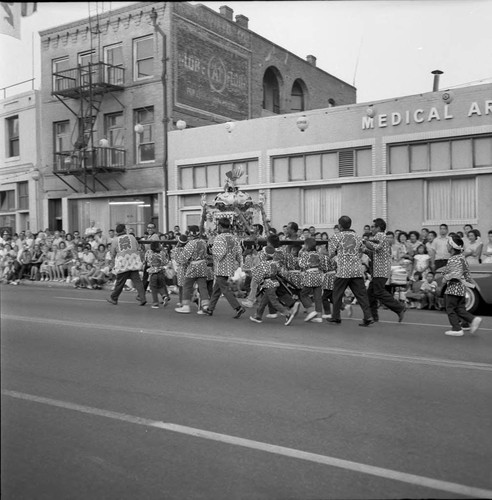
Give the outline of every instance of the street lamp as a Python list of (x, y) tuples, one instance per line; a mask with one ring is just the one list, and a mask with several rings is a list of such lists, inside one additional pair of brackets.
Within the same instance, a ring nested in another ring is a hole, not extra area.
[(302, 116), (297, 119), (296, 124), (300, 131), (303, 132), (307, 129), (309, 125), (309, 121), (308, 120), (305, 116)]
[[(163, 165), (164, 187), (164, 229), (167, 233), (169, 226), (168, 187), (168, 113), (167, 90), (167, 36), (157, 23), (158, 14), (154, 7), (150, 13), (150, 18), (153, 24), (157, 40), (157, 33), (160, 33), (162, 40), (162, 70), (161, 77), (163, 93), (163, 127), (164, 131), (163, 136)], [(166, 2), (163, 2), (165, 10)]]

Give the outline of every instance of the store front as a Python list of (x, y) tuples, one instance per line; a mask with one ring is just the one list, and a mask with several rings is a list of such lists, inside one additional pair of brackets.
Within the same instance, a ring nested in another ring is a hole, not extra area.
[(107, 233), (110, 229), (115, 229), (116, 225), (121, 224), (125, 224), (127, 228), (132, 229), (137, 236), (142, 236), (146, 229), (146, 225), (150, 222), (154, 223), (159, 227), (158, 194), (127, 196), (107, 198), (94, 198), (76, 199), (68, 200), (68, 213), (69, 231), (78, 230), (82, 232), (89, 227), (92, 220), (96, 222), (96, 226), (102, 229), (103, 233)]

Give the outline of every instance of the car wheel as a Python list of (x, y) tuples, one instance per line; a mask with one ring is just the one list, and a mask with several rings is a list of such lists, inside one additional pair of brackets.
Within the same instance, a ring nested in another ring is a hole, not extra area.
[(466, 304), (465, 306), (466, 310), (472, 314), (474, 314), (477, 310), (480, 304), (480, 297), (478, 293), (475, 289), (466, 288), (465, 293)]

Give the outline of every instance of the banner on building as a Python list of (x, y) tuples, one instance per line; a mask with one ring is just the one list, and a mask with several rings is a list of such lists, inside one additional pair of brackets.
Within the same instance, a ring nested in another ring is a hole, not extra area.
[(0, 13), (0, 34), (4, 34), (19, 39), (21, 38), (21, 34), (20, 27), (21, 17), (25, 17), (33, 14), (37, 9), (37, 3), (6, 2), (1, 2)]

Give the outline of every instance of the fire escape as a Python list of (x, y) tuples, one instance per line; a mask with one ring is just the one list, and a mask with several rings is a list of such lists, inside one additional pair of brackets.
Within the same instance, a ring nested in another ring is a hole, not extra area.
[[(124, 77), (125, 70), (121, 65), (115, 66), (101, 61), (99, 49), (96, 62), (92, 62), (92, 55), (94, 51), (91, 45), (91, 61), (84, 65), (53, 73), (54, 88), (52, 94), (76, 117), (77, 139), (73, 144), (73, 149), (68, 151), (54, 151), (53, 173), (75, 192), (80, 192), (67, 181), (68, 176), (74, 177), (83, 185), (85, 195), (90, 191), (95, 194), (98, 183), (109, 192), (108, 186), (102, 180), (103, 174), (125, 172), (126, 162), (126, 150), (122, 147), (112, 147), (106, 138), (96, 138), (95, 127), (101, 106), (106, 95), (110, 95), (124, 108), (123, 104), (119, 100), (114, 93), (124, 91)], [(91, 24), (92, 18), (89, 17), (91, 35), (100, 35), (98, 22), (93, 30)], [(110, 178), (117, 183), (122, 189), (126, 189), (114, 175)]]

